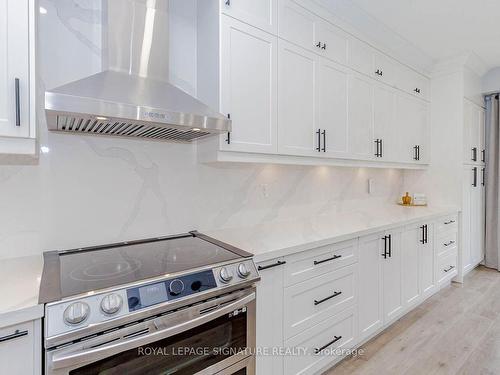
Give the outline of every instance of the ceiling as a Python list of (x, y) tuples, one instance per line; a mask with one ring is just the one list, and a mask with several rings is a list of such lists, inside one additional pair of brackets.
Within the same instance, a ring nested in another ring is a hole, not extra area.
[[(474, 53), (483, 63), (486, 70), (500, 66), (500, 0), (326, 0), (329, 4), (333, 11), (347, 8), (345, 4), (350, 3), (350, 7), (357, 7), (362, 14), (382, 24), (386, 29), (396, 33), (425, 54), (435, 62), (440, 60), (467, 54)], [(351, 16), (351, 21), (356, 19)], [(353, 8), (349, 13), (353, 14)]]

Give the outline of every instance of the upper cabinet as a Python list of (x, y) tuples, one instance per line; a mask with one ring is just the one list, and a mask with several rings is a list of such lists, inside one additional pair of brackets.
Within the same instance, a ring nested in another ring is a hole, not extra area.
[(220, 0), (222, 13), (228, 15), (258, 28), (272, 34), (276, 35), (277, 31), (277, 0), (254, 0), (250, 1), (246, 0)]
[(30, 155), (35, 153), (34, 94), (34, 78), (34, 38), (33, 1), (23, 0), (0, 0), (0, 154), (26, 154)]
[(200, 63), (220, 68), (213, 74), (219, 77), (219, 86), (215, 89), (217, 100), (211, 101), (232, 119), (232, 133), (221, 136), (216, 151), (206, 148), (200, 154), (205, 161), (251, 161), (256, 162), (359, 165), (372, 164), (413, 168), (430, 162), (428, 141), (429, 104), (429, 79), (330, 22), (331, 17), (307, 6), (303, 0), (282, 0), (245, 2), (241, 0), (221, 1), (220, 28), (217, 38), (219, 51), (199, 46), (210, 53), (198, 56)]
[(277, 37), (223, 15), (221, 22), (221, 99), (220, 110), (232, 119), (232, 130), (230, 134), (224, 134), (221, 139), (221, 148), (229, 151), (233, 150), (251, 152), (276, 153), (277, 147)]
[(464, 163), (469, 164), (479, 164), (481, 165), (485, 163), (485, 109), (472, 102), (467, 99), (464, 99), (464, 149), (463, 151)]

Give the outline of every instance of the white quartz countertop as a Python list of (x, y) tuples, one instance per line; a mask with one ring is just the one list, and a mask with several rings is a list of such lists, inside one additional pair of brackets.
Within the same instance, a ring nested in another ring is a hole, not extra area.
[(354, 211), (340, 213), (319, 215), (314, 217), (284, 221), (264, 223), (252, 226), (210, 231), (202, 231), (203, 233), (253, 254), (256, 262), (265, 261), (336, 242), (345, 240), (360, 236), (366, 235), (398, 226), (458, 213), (458, 209), (454, 207), (406, 207), (390, 204), (374, 209), (361, 209)]
[(38, 305), (39, 288), (43, 266), (43, 259), (42, 255), (24, 257), (0, 260), (0, 273), (1, 277), (0, 288), (0, 294), (2, 297), (0, 300), (0, 327), (3, 327), (39, 318), (43, 316), (43, 305)]

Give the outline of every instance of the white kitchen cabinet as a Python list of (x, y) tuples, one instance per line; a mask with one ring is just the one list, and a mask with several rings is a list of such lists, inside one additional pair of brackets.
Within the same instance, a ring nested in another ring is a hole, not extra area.
[[(261, 280), (257, 285), (256, 300), (256, 344), (257, 348), (265, 348), (272, 353), (273, 348), (278, 348), (283, 347), (283, 330), (284, 300), (283, 296), (284, 292), (284, 266), (286, 263), (282, 258), (281, 258), (257, 264)], [(278, 355), (256, 355), (256, 373), (265, 375), (283, 374), (283, 357)]]
[(464, 159), (464, 163), (471, 164), (483, 165), (485, 161), (485, 109), (472, 102), (467, 99), (464, 99), (464, 148), (463, 153)]
[(426, 225), (425, 234), (426, 241), (423, 243), (419, 242), (419, 271), (420, 293), (424, 299), (433, 294), (436, 288), (435, 271), (435, 261), (436, 257), (435, 252), (435, 245), (434, 236), (435, 224), (427, 222), (421, 225)]
[(302, 48), (280, 40), (279, 44), (278, 93), (278, 150), (280, 154), (311, 156), (321, 153), (320, 137), (316, 136), (319, 129), (317, 112), (317, 80), (319, 60), (318, 56)]
[(318, 97), (318, 128), (320, 132), (318, 141), (321, 145), (320, 150), (327, 157), (335, 157), (344, 158), (348, 156), (348, 138), (349, 134), (348, 113), (348, 101), (349, 73), (347, 69), (339, 65), (324, 58), (320, 58), (319, 73), (317, 77)]
[(35, 131), (34, 114), (34, 100), (35, 96), (34, 89), (34, 38), (34, 2), (26, 0), (0, 0), (0, 144), (0, 153), (31, 154), (35, 152), (34, 145)]
[(381, 254), (383, 253), (382, 240), (385, 234), (382, 232), (377, 234), (361, 237), (359, 240), (359, 251), (360, 255), (359, 260), (358, 297), (358, 316), (359, 338), (361, 341), (369, 337), (382, 328), (384, 323), (383, 300), (383, 278), (382, 259)]
[(375, 154), (376, 158), (385, 161), (399, 161), (401, 140), (398, 136), (399, 132), (396, 126), (396, 94), (394, 90), (384, 85), (376, 85), (374, 87), (374, 100), (373, 109), (374, 113), (373, 117), (374, 121), (374, 141), (379, 143), (378, 148), (380, 149)]
[(346, 65), (349, 41), (348, 34), (334, 25), (322, 19), (302, 6), (296, 0), (280, 0), (279, 15), (279, 37), (318, 54), (333, 61)]
[(229, 115), (232, 121), (232, 130), (229, 136), (225, 134), (221, 136), (221, 149), (229, 151), (276, 153), (277, 147), (277, 37), (226, 16), (221, 17), (221, 111)]
[(383, 246), (382, 257), (383, 289), (384, 323), (389, 323), (395, 320), (402, 314), (405, 304), (403, 294), (403, 284), (402, 282), (403, 270), (402, 228), (396, 228), (396, 229), (386, 232)]
[(246, 0), (221, 0), (221, 9), (222, 13), (240, 20), (248, 24), (261, 29), (269, 33), (276, 35), (277, 33), (277, 0), (254, 0), (250, 1)]
[(398, 74), (396, 84), (397, 87), (406, 92), (418, 98), (426, 100), (430, 100), (430, 84), (428, 78), (401, 64), (398, 68)]
[(36, 375), (40, 374), (42, 367), (41, 354), (42, 350), (41, 345), (41, 325), (40, 320), (35, 320), (11, 326), (0, 328), (0, 357), (1, 371), (3, 374)]
[(430, 158), (429, 136), (429, 108), (426, 102), (416, 99), (409, 95), (404, 93), (398, 93), (397, 97), (396, 116), (396, 126), (398, 130), (399, 150), (399, 161), (409, 163), (428, 163)]
[(483, 181), (485, 172), (484, 167), (473, 165), (464, 165), (463, 201), (462, 208), (462, 266), (465, 273), (473, 268), (483, 261), (484, 256), (485, 234), (485, 221), (484, 188)]
[(348, 145), (349, 153), (353, 158), (368, 160), (374, 158), (375, 151), (373, 132), (373, 84), (371, 80), (358, 74), (354, 74), (350, 77), (349, 84), (348, 119), (349, 123)]

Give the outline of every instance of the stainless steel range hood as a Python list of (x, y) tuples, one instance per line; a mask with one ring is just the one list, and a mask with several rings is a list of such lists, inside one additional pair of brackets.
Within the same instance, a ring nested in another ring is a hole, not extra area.
[(105, 43), (107, 43), (104, 64), (108, 69), (102, 72), (45, 92), (45, 108), (49, 130), (71, 133), (131, 137), (182, 142), (188, 142), (214, 134), (218, 134), (230, 131), (231, 121), (175, 86), (169, 83), (169, 24), (168, 0), (104, 0), (103, 5), (106, 22)]

